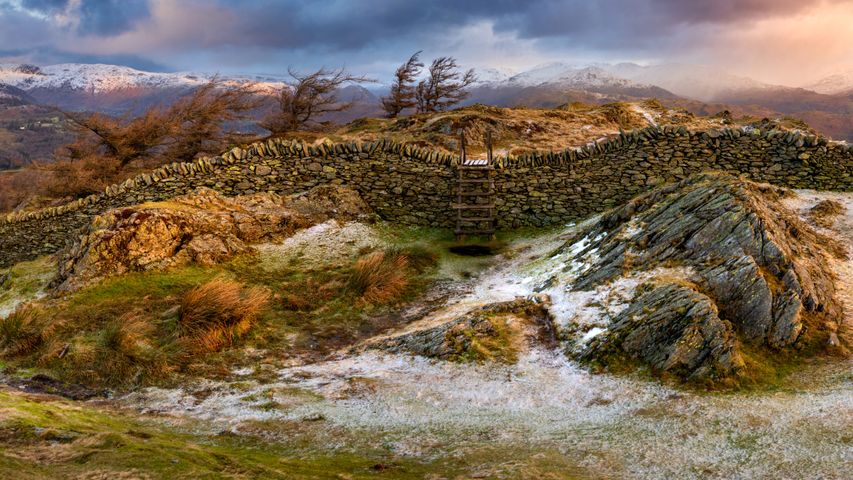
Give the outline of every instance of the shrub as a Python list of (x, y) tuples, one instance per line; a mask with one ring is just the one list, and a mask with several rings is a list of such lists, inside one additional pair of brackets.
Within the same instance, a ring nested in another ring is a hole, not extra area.
[(229, 345), (237, 338), (246, 333), (269, 302), (269, 293), (266, 289), (258, 287), (246, 288), (238, 282), (218, 277), (210, 281), (194, 288), (185, 294), (182, 300), (179, 319), (180, 337), (192, 352), (213, 352)]

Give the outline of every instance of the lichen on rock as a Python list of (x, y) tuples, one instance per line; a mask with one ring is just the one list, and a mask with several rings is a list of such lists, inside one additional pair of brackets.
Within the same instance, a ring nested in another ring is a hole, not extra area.
[(343, 221), (369, 217), (371, 210), (354, 191), (338, 186), (321, 186), (304, 193), (286, 197), (271, 193), (262, 193), (233, 197), (226, 197), (210, 189), (200, 188), (193, 193), (162, 202), (149, 203), (111, 210), (95, 218), (78, 240), (60, 252), (58, 272), (52, 284), (63, 290), (72, 289), (102, 277), (193, 263), (212, 266), (236, 255), (254, 252), (252, 245), (280, 240), (303, 228), (334, 218)]
[(405, 333), (368, 344), (369, 347), (397, 353), (402, 352), (449, 361), (495, 361), (503, 363), (514, 363), (519, 353), (534, 346), (556, 346), (556, 337), (552, 320), (547, 308), (548, 298), (538, 298), (532, 299), (518, 298), (511, 301), (495, 303), (474, 308), (455, 318), (438, 325)]
[[(614, 320), (606, 333), (596, 338), (580, 351), (579, 358), (607, 365), (619, 353), (662, 372), (670, 372), (685, 380), (715, 378), (741, 374), (744, 367), (738, 344), (744, 341), (770, 352), (823, 346), (842, 321), (842, 307), (835, 297), (834, 277), (828, 261), (834, 255), (844, 255), (842, 246), (815, 231), (780, 203), (780, 197), (788, 193), (782, 189), (721, 174), (707, 173), (658, 189), (604, 214), (599, 221), (578, 234), (588, 240), (579, 255), (595, 250), (595, 263), (581, 273), (571, 288), (584, 291), (612, 281), (633, 270), (649, 270), (662, 266), (687, 266), (697, 277), (680, 285), (660, 282), (640, 288), (629, 308)], [(571, 248), (578, 243), (572, 240), (562, 249)]]

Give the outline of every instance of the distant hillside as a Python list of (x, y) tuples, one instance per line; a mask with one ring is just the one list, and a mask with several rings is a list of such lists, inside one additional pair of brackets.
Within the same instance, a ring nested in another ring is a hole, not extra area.
[(771, 121), (769, 125), (762, 123), (762, 117), (736, 115), (731, 119), (720, 116), (698, 116), (681, 107), (668, 107), (655, 100), (636, 102), (622, 102), (600, 105), (572, 103), (555, 108), (505, 108), (482, 105), (473, 105), (446, 112), (414, 115), (395, 119), (367, 118), (354, 121), (330, 133), (307, 133), (297, 135), (301, 139), (314, 142), (371, 141), (385, 138), (454, 153), (458, 151), (458, 131), (464, 126), (469, 155), (483, 155), (485, 150), (484, 141), (486, 131), (492, 131), (495, 154), (519, 155), (533, 151), (563, 150), (568, 147), (577, 147), (630, 130), (655, 125), (676, 125), (698, 130), (755, 124), (763, 128), (792, 128), (809, 131), (808, 127), (799, 122), (789, 120)]
[(0, 108), (5, 107), (13, 107), (26, 105), (30, 105), (36, 103), (34, 99), (24, 91), (13, 86), (0, 83)]
[(62, 115), (54, 109), (37, 105), (0, 106), (0, 170), (21, 167), (36, 162), (51, 162), (56, 149), (72, 141), (74, 137), (70, 122)]
[[(462, 105), (486, 104), (500, 107), (553, 108), (574, 103), (602, 105), (620, 102), (638, 105), (651, 97), (672, 108), (682, 108), (696, 115), (712, 115), (727, 109), (736, 117), (781, 119), (787, 117), (799, 118), (831, 138), (853, 142), (853, 90), (845, 90), (849, 79), (841, 73), (814, 86), (823, 93), (807, 89), (768, 85), (748, 78), (710, 70), (706, 67), (686, 65), (643, 66), (629, 63), (579, 66), (552, 62), (521, 72), (509, 72), (497, 69), (478, 70), (479, 79)], [(71, 111), (95, 111), (113, 115), (136, 114), (154, 105), (167, 105), (209, 79), (210, 74), (146, 72), (114, 65), (62, 64), (41, 67), (29, 65), (0, 65), (0, 169), (19, 166), (38, 160), (50, 160), (53, 150), (70, 139), (67, 121), (60, 119), (48, 105)], [(333, 124), (345, 124), (361, 118), (382, 118), (379, 97), (387, 92), (387, 85), (369, 85), (370, 89), (355, 85), (342, 88), (338, 97), (353, 104), (350, 110), (329, 115), (319, 120)], [(226, 76), (223, 80), (236, 83), (256, 82), (258, 94), (265, 104), (252, 114), (252, 118), (237, 125), (244, 133), (260, 135), (267, 133), (254, 122), (277, 108), (276, 96), (284, 85), (285, 78), (272, 76)], [(559, 128), (588, 128), (568, 135), (557, 133), (547, 145), (587, 137), (592, 132), (618, 131), (618, 127), (592, 119), (572, 120)], [(533, 110), (527, 110), (535, 124), (542, 115)], [(384, 125), (383, 120), (361, 122), (366, 125)], [(513, 114), (520, 123), (521, 109)], [(558, 110), (562, 116), (568, 115), (565, 110)]]

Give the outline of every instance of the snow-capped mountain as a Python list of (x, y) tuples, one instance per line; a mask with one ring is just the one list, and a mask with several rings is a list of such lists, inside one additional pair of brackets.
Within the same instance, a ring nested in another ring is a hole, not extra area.
[(504, 82), (516, 73), (511, 69), (493, 68), (475, 68), (475, 74), (477, 79), (476, 84), (483, 85), (490, 85)]
[(504, 83), (508, 86), (532, 87), (547, 84), (557, 84), (565, 87), (579, 89), (606, 88), (645, 87), (649, 85), (642, 85), (629, 79), (618, 76), (598, 66), (588, 66), (580, 67), (558, 62), (541, 65), (508, 78)]
[[(0, 64), (0, 82), (17, 87), (26, 91), (41, 89), (64, 89), (79, 90), (99, 94), (123, 90), (142, 88), (189, 88), (197, 86), (211, 79), (214, 75), (188, 72), (168, 73), (140, 71), (129, 67), (101, 64), (60, 64), (41, 67), (29, 65), (18, 65)], [(232, 76), (222, 76), (224, 80), (231, 82), (257, 82), (261, 88), (281, 88), (283, 81), (267, 77)]]
[[(61, 64), (45, 66), (0, 64), (0, 83), (22, 90), (38, 103), (55, 106), (69, 110), (89, 110), (115, 114), (123, 114), (129, 111), (140, 111), (152, 105), (167, 103), (213, 78), (214, 74), (186, 72), (168, 73), (142, 71), (122, 66), (99, 64)], [(227, 84), (253, 83), (255, 92), (259, 95), (276, 95), (285, 85), (282, 79), (269, 76), (219, 76)]]
[(771, 86), (750, 78), (731, 74), (714, 67), (698, 65), (672, 64), (667, 64), (644, 66), (632, 63), (621, 63), (612, 65), (602, 64), (601, 68), (613, 74), (636, 82), (655, 85), (670, 91), (678, 95), (703, 101), (715, 101), (726, 94), (750, 90), (760, 90)]
[(804, 87), (808, 89), (819, 93), (832, 95), (853, 92), (853, 69), (845, 72), (840, 72), (823, 78), (814, 83)]

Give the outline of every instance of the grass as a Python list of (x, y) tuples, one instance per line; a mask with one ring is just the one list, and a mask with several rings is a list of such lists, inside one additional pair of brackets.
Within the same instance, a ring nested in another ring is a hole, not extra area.
[(421, 246), (404, 248), (392, 248), (373, 252), (363, 256), (356, 261), (347, 281), (347, 287), (362, 303), (372, 305), (383, 305), (391, 303), (402, 297), (412, 282), (412, 278), (435, 266), (438, 256)]
[(217, 277), (188, 291), (182, 298), (179, 319), (180, 337), (191, 352), (214, 352), (232, 344), (234, 340), (245, 335), (268, 304), (270, 296), (268, 291), (261, 287), (244, 288), (241, 283), (221, 277)]
[(0, 320), (0, 345), (3, 349), (4, 355), (18, 355), (31, 353), (51, 338), (55, 329), (44, 320), (44, 312), (35, 306), (26, 304), (19, 307), (13, 312)]
[[(185, 266), (161, 271), (135, 272), (108, 279), (61, 297), (37, 301), (38, 314), (25, 308), (0, 323), (0, 361), (4, 362), (6, 372), (18, 375), (44, 373), (64, 381), (123, 390), (145, 385), (174, 385), (189, 377), (224, 378), (235, 366), (246, 362), (244, 347), (272, 352), (265, 361), (277, 362), (301, 355), (322, 355), (398, 324), (402, 320), (395, 305), (413, 300), (435, 280), (438, 249), (408, 240), (389, 242), (389, 248), (364, 252), (349, 263), (267, 262), (263, 256), (242, 256), (213, 267)], [(379, 259), (379, 270), (368, 272), (372, 259)]]
[[(257, 425), (258, 435), (208, 434), (190, 424), (181, 429), (150, 420), (142, 420), (131, 415), (103, 410), (94, 406), (0, 390), (0, 477), (20, 479), (117, 478), (186, 479), (209, 478), (332, 479), (378, 479), (469, 478), (486, 473), (486, 478), (589, 478), (588, 473), (554, 447), (539, 445), (535, 447), (501, 445), (495, 442), (471, 441), (460, 453), (439, 449), (424, 458), (396, 454), (393, 447), (376, 439), (384, 432), (350, 432), (331, 427), (324, 422), (292, 422), (283, 420)], [(280, 432), (272, 437), (259, 432)], [(241, 429), (251, 431), (250, 424)]]
[[(489, 325), (488, 331), (483, 331), (467, 328), (459, 332), (453, 332), (448, 336), (450, 340), (455, 343), (454, 347), (457, 352), (457, 360), (468, 362), (484, 363), (494, 361), (509, 364), (515, 364), (518, 358), (517, 338), (520, 332), (514, 330), (504, 315), (488, 315), (486, 319)], [(466, 341), (457, 343), (455, 339), (459, 337), (460, 332), (465, 337)]]
[(56, 266), (54, 261), (49, 255), (35, 260), (19, 263), (5, 270), (0, 270), (0, 275), (8, 274), (8, 279), (0, 288), (0, 317), (14, 310), (18, 302), (30, 300), (43, 290), (54, 274)]

